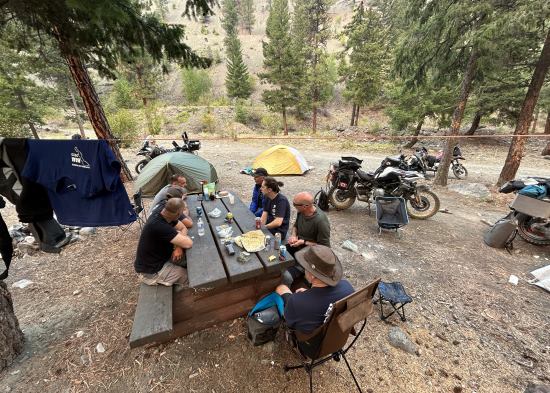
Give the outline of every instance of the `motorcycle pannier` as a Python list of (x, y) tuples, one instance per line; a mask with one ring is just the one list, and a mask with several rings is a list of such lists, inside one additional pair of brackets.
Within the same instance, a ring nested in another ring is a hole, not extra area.
[(517, 232), (517, 224), (514, 217), (514, 213), (510, 213), (510, 214), (503, 218), (499, 220), (485, 233), (484, 238), (484, 242), (489, 246), (495, 248), (510, 248), (513, 241)]

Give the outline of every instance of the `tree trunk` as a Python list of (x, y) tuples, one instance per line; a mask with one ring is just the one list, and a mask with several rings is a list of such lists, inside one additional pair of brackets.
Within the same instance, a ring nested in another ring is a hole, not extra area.
[(424, 117), (422, 117), (422, 118), (417, 125), (412, 139), (408, 143), (404, 145), (404, 148), (412, 148), (418, 141), (418, 136), (420, 132), (424, 121)]
[[(549, 133), (550, 135), (550, 110), (547, 114), (547, 116), (545, 126), (544, 134), (548, 135)], [(542, 155), (550, 155), (550, 141), (549, 141), (546, 146), (543, 150), (541, 154)]]
[(121, 165), (121, 177), (123, 181), (128, 181), (133, 180), (131, 173), (124, 160), (117, 145), (107, 120), (100, 101), (87, 70), (82, 63), (79, 57), (72, 55), (67, 55), (65, 58), (74, 81), (78, 89), (91, 124), (96, 134), (99, 139), (106, 139), (110, 145), (117, 159)]
[(515, 177), (521, 161), (522, 156), (524, 152), (525, 138), (521, 136), (528, 134), (530, 123), (537, 100), (547, 72), (550, 64), (550, 29), (547, 34), (541, 54), (535, 68), (527, 93), (522, 106), (507, 157), (496, 185), (499, 186)]
[(71, 83), (69, 79), (67, 79), (68, 85), (68, 90), (75, 113), (76, 118), (79, 128), (80, 134), (82, 138), (82, 139), (86, 139), (85, 131), (84, 131), (82, 119), (81, 120), (79, 109), (77, 104), (76, 99), (72, 90)]
[[(478, 54), (476, 49), (472, 49), (464, 75), (461, 88), (459, 99), (454, 111), (451, 126), (450, 135), (455, 136), (459, 134), (460, 128), (472, 83), (475, 73)], [(452, 150), (455, 144), (455, 138), (452, 137), (447, 139), (442, 158), (434, 180), (434, 185), (446, 186), (448, 179), (448, 172), (452, 157)]]
[(313, 105), (312, 112), (312, 133), (315, 134), (316, 134), (317, 128), (317, 109), (316, 105)]
[(465, 134), (466, 135), (474, 135), (475, 131), (478, 129), (482, 115), (480, 112), (476, 112), (470, 128)]
[(354, 126), (358, 126), (358, 122), (360, 111), (360, 106), (358, 105), (356, 105), (356, 109), (354, 121)]
[(287, 136), (288, 134), (287, 116), (286, 111), (286, 107), (283, 106), (282, 111), (283, 119), (284, 135)]
[(0, 281), (0, 371), (10, 365), (21, 352), (23, 348), (24, 336), (19, 326), (19, 324), (14, 312), (12, 299), (6, 284), (2, 281)]
[(356, 108), (356, 104), (352, 104), (352, 111), (350, 123), (350, 126), (354, 126), (355, 114)]
[(31, 131), (35, 139), (40, 139), (36, 129), (33, 123), (29, 121), (28, 124)]
[(536, 132), (537, 124), (539, 115), (539, 111), (537, 110), (534, 115), (531, 130), (531, 134), (537, 133)]

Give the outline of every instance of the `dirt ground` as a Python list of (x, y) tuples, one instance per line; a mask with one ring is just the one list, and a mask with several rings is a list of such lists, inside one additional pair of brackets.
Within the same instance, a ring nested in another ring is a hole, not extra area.
[[(379, 276), (385, 281), (401, 281), (415, 300), (407, 308), (407, 323), (393, 317), (384, 323), (375, 315), (370, 317), (367, 329), (349, 355), (361, 386), (367, 392), (523, 392), (528, 383), (550, 384), (550, 294), (527, 283), (528, 272), (550, 263), (549, 248), (532, 246), (517, 238), (512, 254), (485, 246), (481, 238), (487, 227), (479, 219), (493, 221), (507, 213), (506, 199), (501, 196), (480, 200), (437, 188), (442, 204), (451, 214), (440, 213), (426, 221), (411, 220), (400, 239), (392, 233), (378, 234), (375, 220), (364, 203), (357, 203), (347, 211), (329, 211), (333, 247), (344, 263), (345, 276), (357, 288)], [(284, 374), (281, 366), (297, 361), (281, 340), (254, 348), (245, 337), (246, 329), (242, 318), (181, 338), (165, 345), (151, 346), (130, 350), (128, 343), (139, 287), (132, 267), (140, 226), (134, 225), (124, 234), (115, 228), (101, 228), (96, 235), (65, 247), (60, 256), (42, 253), (14, 260), (8, 283), (13, 296), (16, 313), (26, 337), (25, 351), (11, 367), (0, 374), (0, 392), (159, 392), (304, 392), (308, 390), (306, 374), (300, 370)], [(238, 173), (264, 148), (257, 142), (206, 141), (200, 154), (216, 166), (223, 188), (233, 190), (245, 201), (251, 197), (252, 179)], [(365, 168), (374, 169), (385, 154), (364, 148), (360, 151), (342, 151), (331, 142), (313, 144), (303, 142), (295, 144), (315, 168), (303, 177), (283, 177), (283, 193), (290, 197), (301, 190), (318, 191), (329, 163), (344, 154), (353, 153), (366, 160)], [(496, 180), (508, 148), (503, 144), (466, 145), (462, 146), (471, 181), (490, 184)], [(344, 363), (331, 362), (314, 371), (315, 389), (324, 392), (350, 392), (354, 387)], [(518, 175), (549, 175), (550, 161), (538, 157), (539, 146), (530, 145)], [(393, 325), (402, 328), (419, 348), (418, 355), (412, 355), (389, 345), (388, 332)], [(13, 208), (1, 211), (9, 226), (17, 221)], [(23, 278), (35, 282), (25, 289), (11, 288), (12, 284)], [(348, 239), (359, 246), (357, 255), (340, 247)], [(511, 273), (521, 278), (517, 286), (507, 283)], [(126, 151), (130, 165), (135, 161), (135, 151)], [(106, 351), (100, 354), (96, 348), (100, 342)]]

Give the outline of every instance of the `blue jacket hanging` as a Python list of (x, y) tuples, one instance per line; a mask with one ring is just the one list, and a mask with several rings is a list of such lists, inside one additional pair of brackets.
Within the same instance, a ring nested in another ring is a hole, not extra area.
[(28, 156), (22, 175), (30, 180), (43, 185), (47, 190), (53, 208), (59, 222), (65, 225), (78, 226), (117, 226), (127, 224), (136, 220), (136, 216), (119, 175), (121, 166), (105, 140), (28, 140)]

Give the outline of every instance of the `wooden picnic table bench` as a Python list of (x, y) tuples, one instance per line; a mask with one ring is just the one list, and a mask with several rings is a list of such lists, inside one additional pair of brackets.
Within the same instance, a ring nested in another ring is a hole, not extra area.
[[(200, 200), (198, 195), (188, 195), (187, 202), (193, 224), (188, 233), (193, 240), (193, 248), (186, 250), (187, 269), (190, 287), (175, 293), (172, 287), (141, 285), (129, 346), (135, 347), (152, 342), (163, 342), (245, 315), (262, 296), (274, 290), (281, 280), (281, 275), (285, 268), (293, 264), (294, 260), (288, 253), (283, 260), (278, 259), (278, 250), (264, 250), (251, 254), (249, 262), (241, 263), (237, 258), (242, 249), (235, 245), (235, 255), (229, 255), (217, 233), (215, 228), (225, 223), (226, 212), (233, 213), (233, 237), (255, 229), (255, 216), (234, 193), (234, 204), (230, 204), (228, 197), (211, 200)], [(205, 225), (205, 235), (199, 236), (197, 230), (197, 206), (203, 207), (202, 219)], [(207, 214), (217, 207), (221, 212), (220, 217), (214, 218)], [(274, 237), (267, 229), (261, 228), (264, 234)], [(268, 259), (271, 255), (277, 256), (273, 262)]]

